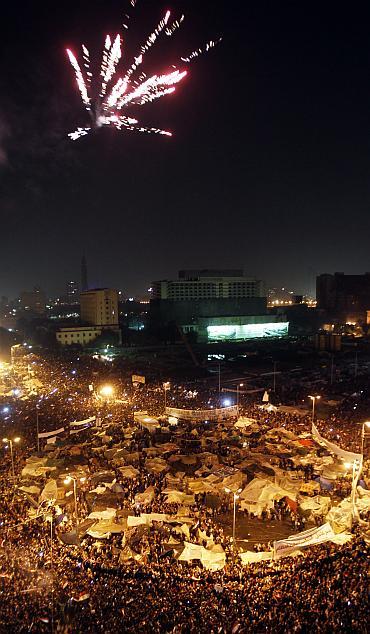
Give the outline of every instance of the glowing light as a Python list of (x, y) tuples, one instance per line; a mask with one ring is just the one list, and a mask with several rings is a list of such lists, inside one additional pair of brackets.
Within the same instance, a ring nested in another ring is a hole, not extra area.
[(113, 391), (114, 391), (112, 386), (110, 385), (106, 385), (101, 388), (100, 393), (101, 395), (107, 397), (108, 399), (111, 395), (112, 397)]
[(207, 335), (209, 341), (236, 340), (243, 340), (255, 338), (280, 337), (288, 335), (289, 322), (281, 322), (279, 323), (240, 324), (226, 325), (217, 325), (207, 326)]
[[(181, 71), (173, 65), (173, 71), (163, 74), (155, 74), (148, 78), (144, 71), (137, 77), (137, 71), (144, 64), (146, 54), (157, 41), (163, 31), (169, 37), (179, 28), (184, 20), (184, 15), (170, 24), (171, 11), (166, 12), (154, 31), (150, 34), (124, 75), (116, 80), (108, 91), (108, 86), (116, 76), (117, 68), (122, 55), (122, 39), (118, 33), (113, 41), (109, 33), (105, 38), (100, 69), (100, 87), (96, 90), (92, 88), (93, 76), (90, 70), (90, 54), (88, 49), (83, 43), (82, 48), (84, 73), (76, 57), (69, 48), (67, 54), (74, 71), (82, 101), (92, 120), (92, 126), (79, 127), (68, 135), (71, 140), (75, 141), (89, 134), (92, 130), (107, 126), (114, 126), (117, 130), (134, 131), (150, 134), (157, 134), (172, 137), (172, 132), (154, 127), (141, 125), (136, 118), (122, 116), (116, 113), (126, 107), (145, 105), (175, 92), (175, 85), (181, 82), (186, 76), (186, 71)], [(184, 63), (188, 63), (193, 59), (208, 51), (221, 41), (221, 37), (218, 41), (211, 40), (202, 48), (181, 59)], [(131, 6), (135, 8), (137, 0), (131, 0)], [(127, 30), (128, 24), (123, 25)], [(126, 14), (127, 21), (130, 16)]]

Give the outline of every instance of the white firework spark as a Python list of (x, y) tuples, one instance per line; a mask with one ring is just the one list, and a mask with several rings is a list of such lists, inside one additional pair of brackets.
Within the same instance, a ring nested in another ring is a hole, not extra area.
[[(169, 37), (179, 29), (184, 20), (184, 15), (169, 24), (171, 14), (168, 10), (164, 16), (142, 46), (139, 53), (128, 68), (124, 76), (115, 79), (118, 65), (122, 55), (122, 40), (119, 34), (112, 40), (111, 35), (106, 36), (103, 49), (100, 71), (100, 85), (98, 91), (99, 97), (94, 99), (92, 88), (93, 76), (90, 69), (90, 53), (86, 46), (82, 45), (83, 62), (86, 78), (76, 57), (71, 50), (67, 49), (69, 60), (74, 70), (77, 83), (83, 104), (92, 118), (92, 124), (88, 127), (78, 127), (74, 132), (67, 134), (71, 140), (76, 140), (88, 134), (93, 130), (105, 126), (113, 126), (118, 130), (136, 131), (145, 133), (172, 136), (171, 132), (153, 127), (142, 126), (135, 117), (121, 115), (121, 109), (129, 107), (145, 105), (175, 92), (176, 86), (186, 77), (187, 71), (178, 69), (176, 65), (171, 65), (171, 71), (164, 74), (155, 74), (149, 77), (143, 70), (140, 75), (135, 77), (136, 72), (143, 63), (146, 54), (157, 41), (160, 35), (164, 32)], [(194, 51), (187, 56), (180, 59), (184, 63), (190, 63), (193, 59), (210, 50), (220, 42), (221, 38), (216, 41), (211, 40), (201, 49)], [(138, 0), (130, 0), (131, 5), (134, 9)], [(131, 17), (126, 14), (127, 22)], [(113, 79), (113, 85), (107, 90)], [(129, 25), (123, 24), (126, 29)]]

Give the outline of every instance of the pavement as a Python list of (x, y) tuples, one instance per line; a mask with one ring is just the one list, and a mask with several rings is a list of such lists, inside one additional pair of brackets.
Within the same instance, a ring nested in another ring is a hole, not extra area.
[[(247, 518), (243, 512), (238, 512), (236, 518), (236, 540), (238, 545), (245, 550), (253, 549), (253, 546), (257, 543), (265, 543), (285, 538), (298, 532), (292, 525), (290, 519), (286, 518), (280, 521), (276, 521)], [(233, 523), (232, 512), (217, 515), (215, 521), (221, 525), (226, 535), (232, 535), (232, 527)], [(310, 528), (309, 525), (304, 528)]]

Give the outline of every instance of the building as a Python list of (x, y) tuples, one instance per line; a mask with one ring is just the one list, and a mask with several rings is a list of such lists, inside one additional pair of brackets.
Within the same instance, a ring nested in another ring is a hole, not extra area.
[(44, 315), (46, 311), (46, 298), (44, 293), (39, 287), (34, 287), (33, 291), (25, 291), (20, 294), (20, 300), (19, 304), (22, 311), (28, 311), (37, 315)]
[(85, 345), (93, 341), (102, 334), (102, 328), (98, 328), (93, 326), (89, 327), (85, 326), (67, 327), (60, 328), (56, 335), (57, 341), (62, 345), (69, 345), (76, 344)]
[(333, 274), (322, 274), (317, 277), (316, 285), (317, 301), (317, 307), (326, 311), (332, 320), (336, 320), (345, 323), (367, 323), (367, 313), (370, 309), (370, 272), (360, 275), (347, 275), (338, 272)]
[(77, 282), (75, 281), (69, 281), (68, 283), (67, 281), (66, 294), (66, 303), (69, 305), (74, 305), (79, 303), (79, 287)]
[(93, 289), (80, 293), (80, 318), (81, 324), (69, 327), (61, 327), (56, 334), (57, 341), (63, 345), (69, 345), (74, 344), (87, 345), (108, 331), (115, 333), (117, 342), (121, 344), (121, 331), (119, 327), (118, 316), (118, 293), (116, 290), (104, 288), (105, 289)]
[(266, 295), (264, 285), (262, 281), (251, 277), (245, 277), (242, 270), (185, 270), (179, 271), (179, 280), (164, 280), (152, 283), (152, 295), (153, 299), (165, 299), (177, 301), (202, 300), (213, 299), (233, 299), (263, 297)]
[(150, 325), (155, 330), (174, 324), (185, 333), (194, 333), (200, 341), (236, 341), (265, 336), (281, 336), (287, 334), (288, 325), (283, 316), (269, 314), (267, 310), (267, 302), (264, 283), (256, 278), (244, 276), (243, 270), (192, 270), (180, 271), (178, 280), (163, 280), (152, 283), (152, 299), (150, 303)]
[(85, 291), (80, 294), (80, 309), (81, 321), (89, 325), (110, 328), (118, 328), (118, 292), (113, 289), (102, 288)]

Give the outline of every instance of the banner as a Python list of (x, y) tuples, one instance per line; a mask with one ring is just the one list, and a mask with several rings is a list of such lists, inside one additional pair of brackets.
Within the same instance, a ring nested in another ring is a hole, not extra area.
[(320, 434), (317, 428), (313, 422), (312, 424), (312, 436), (318, 443), (323, 445), (332, 453), (345, 460), (353, 463), (355, 460), (360, 462), (361, 466), (363, 458), (362, 454), (355, 453), (341, 449), (339, 446), (329, 441), (322, 436)]
[(203, 410), (191, 410), (166, 407), (166, 415), (182, 420), (202, 421), (207, 420), (212, 421), (216, 421), (228, 418), (237, 417), (238, 413), (238, 408), (236, 405), (222, 408)]
[(287, 555), (295, 550), (312, 545), (319, 544), (331, 540), (336, 536), (329, 523), (327, 523), (319, 527), (311, 529), (291, 536), (285, 539), (274, 542), (274, 558), (278, 559)]
[(64, 432), (66, 428), (62, 427), (61, 428), (48, 432), (46, 432), (38, 433), (38, 437), (39, 439), (52, 437)]
[(91, 427), (93, 422), (95, 422), (96, 418), (95, 416), (79, 421), (74, 421), (70, 423), (70, 428), (69, 432), (71, 436), (72, 435), (78, 433), (87, 429)]
[(140, 375), (132, 375), (132, 383), (138, 383), (145, 384), (145, 377)]

